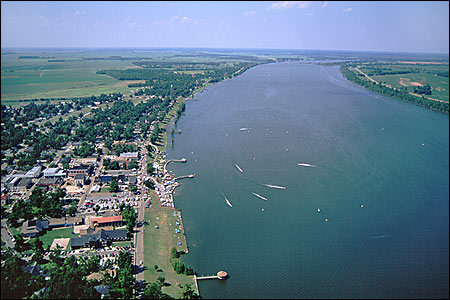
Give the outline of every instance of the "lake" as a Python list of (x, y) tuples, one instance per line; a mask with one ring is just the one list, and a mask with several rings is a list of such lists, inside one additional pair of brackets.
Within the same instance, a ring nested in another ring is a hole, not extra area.
[[(167, 146), (168, 158), (188, 158), (187, 164), (173, 163), (167, 167), (178, 176), (195, 173), (195, 179), (182, 179), (174, 195), (175, 206), (181, 208), (189, 249), (183, 261), (200, 275), (212, 275), (221, 270), (228, 271), (229, 279), (198, 281), (203, 298), (449, 298), (449, 116), (365, 90), (342, 77), (338, 68), (292, 62), (261, 65), (250, 69), (238, 77), (215, 84), (186, 102), (186, 110), (177, 125), (173, 146)], [(281, 190), (264, 184), (287, 187)], [(233, 206), (228, 207), (225, 196)]]

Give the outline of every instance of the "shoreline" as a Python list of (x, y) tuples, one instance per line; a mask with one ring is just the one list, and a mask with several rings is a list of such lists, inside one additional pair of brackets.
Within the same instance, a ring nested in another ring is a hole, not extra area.
[[(167, 147), (169, 143), (169, 133), (166, 129), (170, 126), (175, 126), (181, 115), (177, 118), (176, 113), (178, 108), (187, 101), (193, 99), (196, 95), (205, 91), (209, 87), (213, 85), (238, 76), (250, 69), (261, 64), (252, 66), (242, 72), (242, 68), (234, 73), (231, 78), (226, 78), (221, 81), (213, 83), (208, 83), (200, 88), (191, 96), (176, 101), (176, 103), (168, 113), (166, 117), (168, 120), (165, 119), (159, 123), (166, 123), (160, 127), (164, 129), (164, 137), (159, 147), (155, 145), (154, 146), (158, 151), (162, 152), (162, 156), (158, 163), (162, 168), (163, 176), (161, 182), (158, 184), (153, 192), (158, 202), (160, 209), (170, 208), (170, 211), (175, 212), (179, 225), (180, 233), (182, 233), (185, 251), (183, 250), (185, 254), (189, 254), (189, 246), (188, 246), (186, 233), (182, 217), (181, 210), (175, 206), (175, 203), (173, 194), (175, 190), (181, 183), (176, 182), (172, 185), (172, 189), (168, 192), (170, 199), (170, 206), (164, 205), (162, 204), (160, 195), (156, 191), (159, 186), (163, 186), (167, 179), (164, 179), (168, 174), (171, 181), (176, 178), (175, 174), (169, 174), (169, 172), (166, 168), (171, 159), (167, 158)], [(193, 275), (185, 275), (192, 279), (192, 289), (200, 296), (199, 286), (195, 282)], [(171, 253), (167, 253), (167, 259), (168, 261)], [(170, 239), (166, 239), (166, 240), (170, 247)], [(144, 234), (144, 246), (145, 244), (145, 232)], [(152, 176), (152, 181), (157, 181), (153, 178)], [(158, 160), (156, 156), (154, 161)], [(146, 214), (146, 210), (144, 210), (144, 215)], [(175, 297), (179, 295), (171, 295)], [(144, 263), (145, 261), (145, 254), (144, 256)], [(235, 75), (236, 73), (240, 74)]]

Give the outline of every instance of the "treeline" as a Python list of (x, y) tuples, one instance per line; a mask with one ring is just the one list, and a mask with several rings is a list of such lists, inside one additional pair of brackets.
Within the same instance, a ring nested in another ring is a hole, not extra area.
[(422, 106), (441, 111), (442, 112), (449, 113), (449, 103), (430, 100), (423, 97), (419, 97), (412, 95), (407, 92), (402, 90), (394, 89), (387, 87), (381, 84), (377, 84), (363, 79), (348, 68), (350, 66), (347, 64), (341, 64), (340, 70), (344, 77), (351, 81), (368, 89), (372, 91), (376, 92), (392, 97), (408, 102), (414, 103), (414, 104)]

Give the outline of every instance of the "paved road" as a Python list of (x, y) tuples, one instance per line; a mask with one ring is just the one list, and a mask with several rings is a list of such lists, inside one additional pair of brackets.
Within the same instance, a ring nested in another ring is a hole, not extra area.
[(7, 225), (7, 221), (4, 219), (2, 220), (1, 221), (1, 237), (2, 241), (4, 241), (6, 246), (9, 248), (14, 248), (15, 244), (15, 243), (12, 237), (14, 237), (13, 236), (9, 229)]

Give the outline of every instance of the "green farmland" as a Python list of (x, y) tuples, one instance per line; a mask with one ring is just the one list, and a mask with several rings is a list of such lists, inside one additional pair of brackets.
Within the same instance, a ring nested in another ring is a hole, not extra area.
[(382, 82), (395, 88), (414, 93), (414, 90), (418, 87), (422, 87), (427, 85), (431, 85), (431, 95), (428, 96), (435, 99), (449, 102), (449, 67), (448, 63), (436, 64), (428, 64), (424, 63), (420, 64), (404, 63), (371, 63), (358, 66), (360, 70), (378, 82)]
[(103, 68), (122, 68), (133, 67), (131, 61), (115, 60), (85, 60), (65, 54), (57, 54), (60, 61), (53, 62), (47, 58), (31, 59), (20, 59), (18, 54), (10, 55), (2, 55), (1, 76), (1, 99), (3, 104), (10, 104), (11, 100), (65, 97), (78, 97), (96, 95), (103, 93), (120, 92), (124, 93), (130, 90), (126, 85), (131, 82), (122, 81), (103, 75), (96, 74), (96, 71)]

